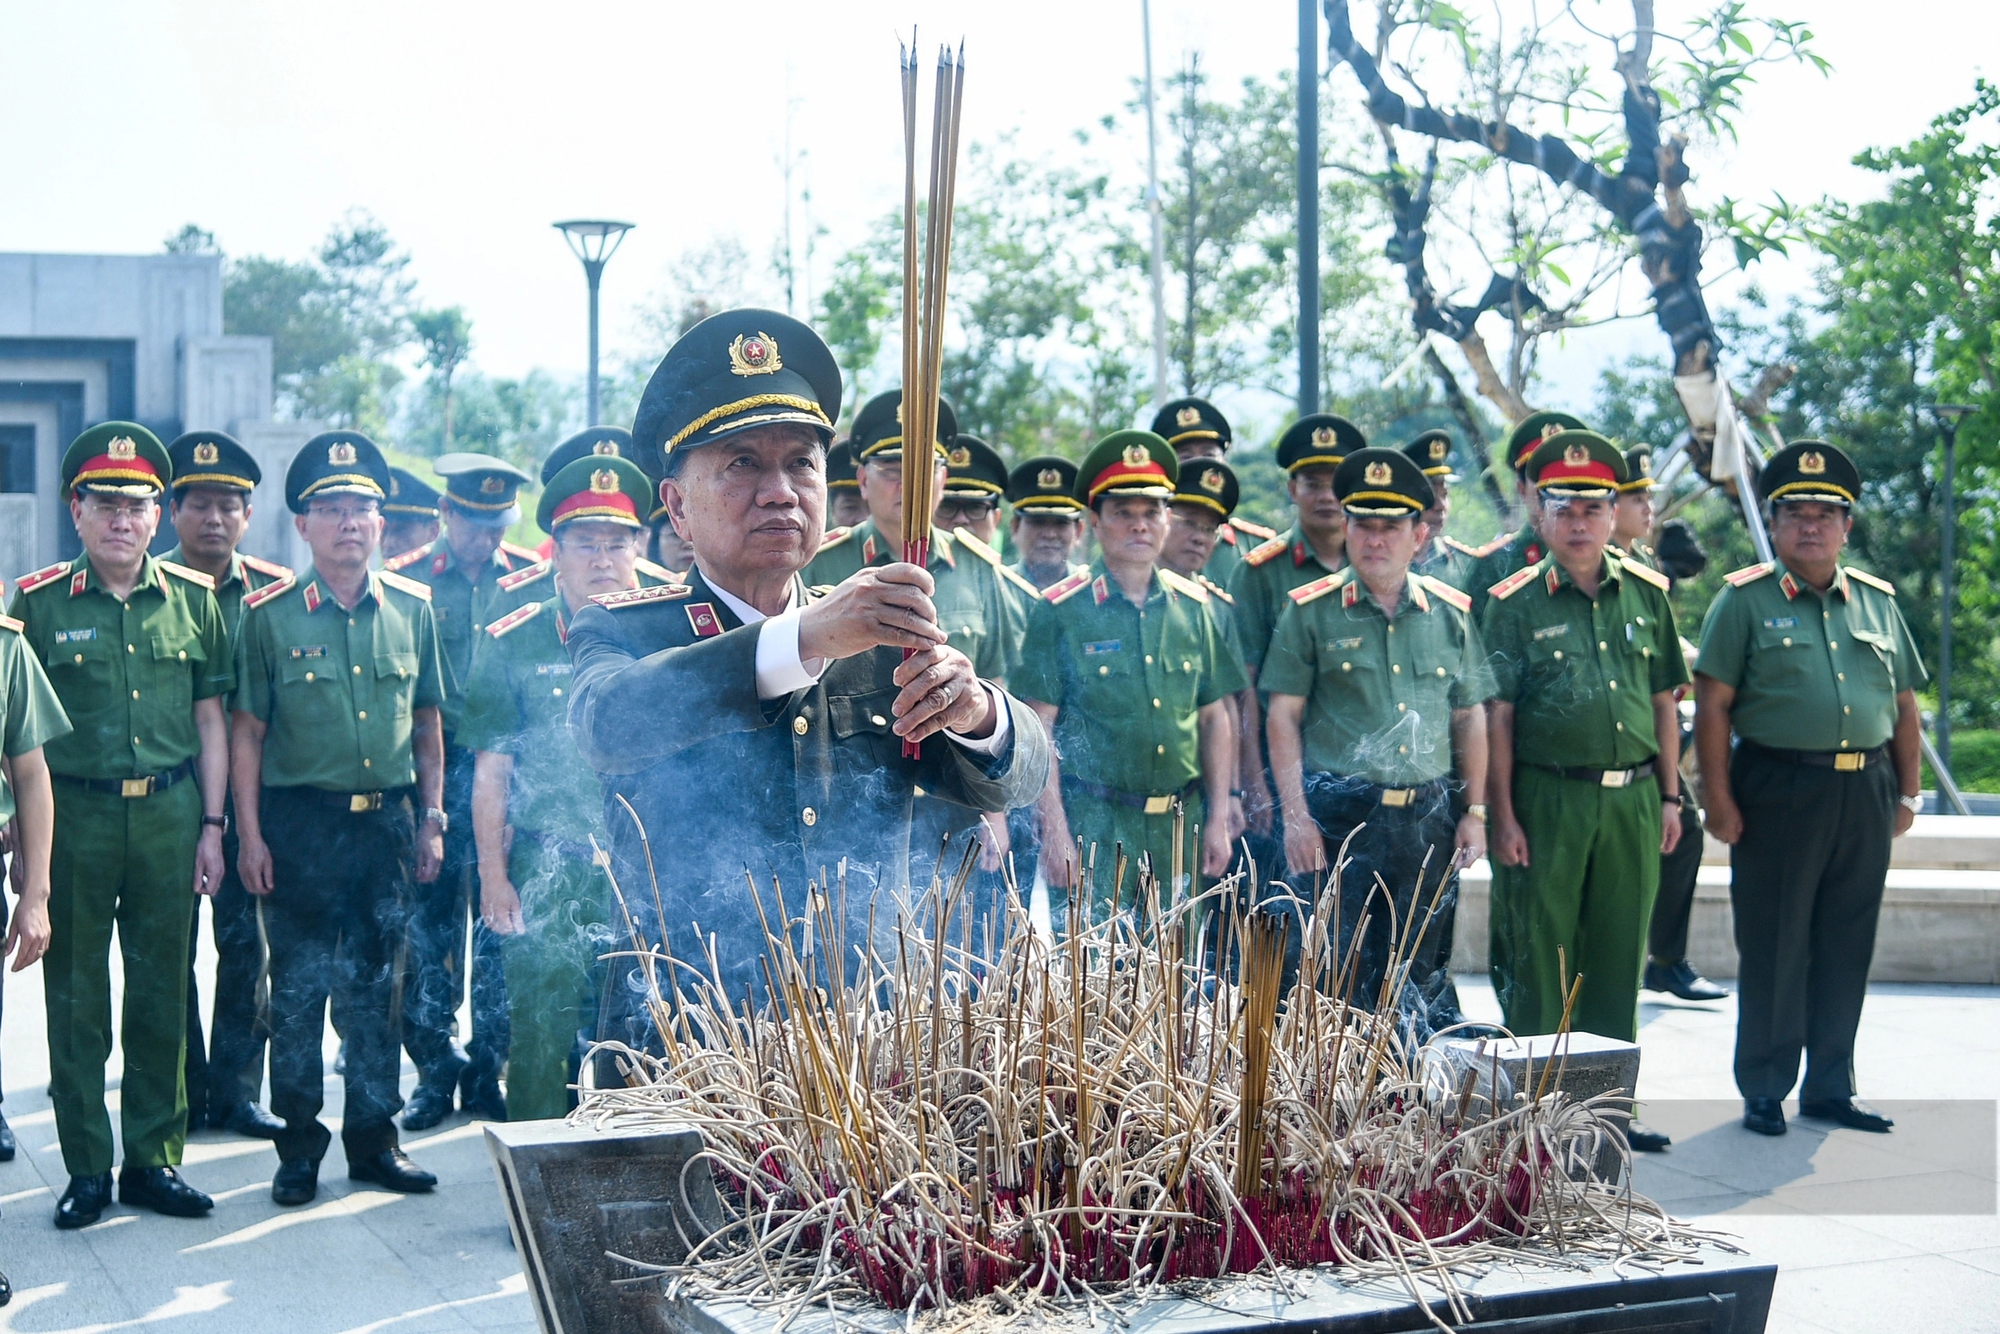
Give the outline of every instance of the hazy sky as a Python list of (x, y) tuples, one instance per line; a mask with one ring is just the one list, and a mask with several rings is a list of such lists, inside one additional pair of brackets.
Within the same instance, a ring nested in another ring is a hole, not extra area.
[[(1140, 65), (1139, 0), (946, 4), (931, 0), (541, 5), (358, 0), (332, 5), (203, 1), (0, 0), (0, 251), (149, 252), (187, 220), (212, 228), (229, 252), (303, 257), (349, 206), (370, 208), (410, 252), (427, 302), (464, 304), (475, 323), (475, 363), (491, 373), (581, 372), (585, 350), (583, 276), (549, 222), (565, 216), (614, 216), (639, 223), (606, 275), (607, 347), (617, 348), (633, 304), (663, 286), (667, 264), (688, 248), (731, 234), (761, 257), (780, 227), (787, 106), (830, 257), (901, 191), (895, 37), (919, 23), (923, 50), (962, 33), (968, 48), (967, 137), (1015, 131), (1025, 153), (1062, 154), (1073, 130), (1124, 104)], [(1744, 142), (1731, 159), (1696, 161), (1695, 199), (1779, 191), (1796, 200), (1864, 188), (1847, 160), (1860, 147), (1903, 140), (1968, 92), (1983, 55), (2000, 49), (2000, 6), (1963, 0), (1911, 0), (1892, 6), (1849, 0), (1769, 0), (1776, 12), (1811, 20), (1835, 75), (1773, 70), (1750, 96)], [(1169, 68), (1197, 47), (1218, 79), (1273, 73), (1296, 62), (1296, 8), (1285, 0), (1156, 0), (1155, 60)], [(1581, 366), (1650, 331), (1575, 336), (1563, 357)], [(1659, 0), (1661, 27), (1674, 27), (1697, 8), (1683, 0)], [(1577, 0), (1612, 26), (1626, 10), (1605, 0)], [(1332, 79), (1336, 96), (1354, 91), (1343, 70)]]

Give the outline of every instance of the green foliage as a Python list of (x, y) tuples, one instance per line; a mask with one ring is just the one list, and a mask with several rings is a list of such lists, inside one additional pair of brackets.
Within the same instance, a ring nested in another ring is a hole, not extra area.
[[(453, 389), (454, 435), (449, 448), (494, 454), (535, 474), (543, 457), (565, 436), (581, 407), (579, 387), (538, 369), (519, 379), (491, 377), (475, 372), (460, 372)], [(444, 435), (444, 387), (435, 375), (416, 390), (399, 425), (400, 441), (413, 454), (428, 458), (447, 451)]]
[(176, 254), (221, 254), (214, 233), (200, 227), (191, 221), (165, 239), (162, 248), (165, 253)]
[[(2000, 730), (1954, 730), (1951, 739), (1950, 771), (1962, 792), (2000, 793)], [(1922, 787), (1936, 791), (1935, 776), (1927, 762), (1922, 765)]]

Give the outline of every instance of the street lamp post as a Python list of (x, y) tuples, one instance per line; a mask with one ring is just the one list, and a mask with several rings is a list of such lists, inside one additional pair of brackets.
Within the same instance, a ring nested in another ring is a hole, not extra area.
[(586, 426), (598, 426), (600, 401), (599, 380), (599, 294), (601, 275), (606, 264), (634, 223), (602, 220), (571, 220), (553, 224), (564, 236), (572, 251), (582, 263), (586, 274), (589, 294), (589, 340)]
[(1938, 701), (1936, 720), (1936, 746), (1941, 763), (1948, 768), (1950, 763), (1950, 691), (1952, 671), (1952, 627), (1954, 596), (1956, 508), (1955, 503), (1955, 441), (1960, 422), (1975, 410), (1970, 404), (1931, 404), (1928, 409), (1941, 430), (1944, 440), (1944, 462), (1942, 478), (1942, 496), (1943, 520), (1940, 527), (1940, 603)]
[(1299, 347), (1297, 409), (1301, 416), (1318, 412), (1319, 364), (1319, 330), (1318, 99), (1319, 41), (1316, 0), (1300, 0), (1298, 13), (1297, 132), (1298, 330)]

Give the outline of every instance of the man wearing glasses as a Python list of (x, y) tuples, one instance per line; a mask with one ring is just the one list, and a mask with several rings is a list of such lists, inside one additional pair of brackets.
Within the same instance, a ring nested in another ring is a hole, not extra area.
[(247, 596), (237, 639), (231, 758), (244, 887), (263, 899), (270, 954), (272, 1111), (284, 1121), (271, 1195), (282, 1206), (311, 1202), (331, 1133), (317, 1119), (323, 1103), (322, 1039), (329, 996), (339, 997), (346, 1056), (342, 1139), (351, 1178), (403, 1192), (429, 1192), (437, 1180), (401, 1152), (393, 1117), (400, 1108), (398, 1035), (391, 1025), (396, 961), (412, 881), (434, 883), (444, 858), (442, 707), (445, 683), (428, 587), (395, 573), (368, 568), (385, 523), (379, 507), (390, 487), (389, 465), (366, 435), (336, 430), (310, 439), (288, 468), (285, 498), (313, 558), (308, 570)]

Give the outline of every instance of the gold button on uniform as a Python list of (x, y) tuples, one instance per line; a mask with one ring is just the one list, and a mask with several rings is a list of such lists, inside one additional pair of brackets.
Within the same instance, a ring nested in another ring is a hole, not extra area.
[(1101, 665), (1099, 669), (1100, 676), (1108, 676), (1109, 672), (1108, 665)]
[(1151, 665), (1154, 661), (1153, 655), (1145, 655), (1144, 661), (1147, 665)]
[(808, 732), (810, 724), (804, 716), (796, 716), (792, 728), (795, 734), (803, 736)]
[(357, 676), (361, 674), (361, 668), (359, 664), (357, 664), (352, 667), (352, 673)]
[(1343, 661), (1340, 668), (1344, 671), (1351, 671), (1351, 661)]
[(1157, 698), (1152, 699), (1152, 707), (1156, 708), (1156, 709), (1161, 707), (1161, 701)]
[(132, 699), (136, 700), (140, 698), (140, 692), (136, 689), (131, 692)]
[(1165, 748), (1163, 744), (1156, 746), (1156, 754), (1164, 755), (1165, 751)]
[(1787, 647), (1792, 646), (1792, 640), (1789, 636), (1782, 639), (1782, 644)]
[(1401, 668), (1400, 664), (1392, 664), (1392, 674), (1400, 674)]
[(128, 654), (136, 652), (136, 646), (128, 643)]
[(887, 721), (883, 716), (879, 715), (871, 715), (871, 720), (872, 724), (879, 727), (887, 725)]
[(1556, 660), (1562, 660), (1564, 655), (1561, 650), (1555, 650), (1552, 657)]
[(1599, 648), (1600, 646), (1600, 651), (1604, 651), (1608, 649), (1608, 643), (1605, 641), (1600, 641)]
[(74, 656), (74, 661), (79, 664), (83, 662), (83, 654), (79, 653)]
[(1615, 729), (1621, 732), (1625, 730), (1623, 722), (1618, 722)]
[(1398, 712), (1405, 712), (1407, 709), (1407, 705), (1402, 702), (1398, 702), (1396, 706)]
[(1837, 680), (1844, 682), (1844, 673), (1836, 673)]
[(1828, 646), (1830, 650), (1837, 650), (1838, 646), (1837, 642), (1833, 641), (1829, 641)]
[(364, 768), (372, 768), (372, 759), (364, 758), (362, 762)]
[(315, 674), (311, 671), (306, 671), (304, 679), (308, 682), (312, 682), (315, 678)]
[(816, 825), (817, 819), (817, 813), (812, 807), (806, 807), (802, 812), (802, 822), (809, 827)]
[(559, 687), (555, 687), (552, 691), (553, 697), (561, 697), (563, 694), (563, 690)]
[(358, 712), (358, 719), (365, 721), (368, 715), (365, 709)]
[(1436, 670), (1436, 675), (1440, 678), (1444, 678), (1447, 674), (1445, 667), (1438, 667)]
[(185, 650), (180, 650), (177, 655), (180, 660), (185, 660), (187, 656)]

